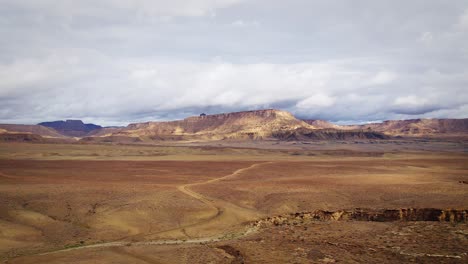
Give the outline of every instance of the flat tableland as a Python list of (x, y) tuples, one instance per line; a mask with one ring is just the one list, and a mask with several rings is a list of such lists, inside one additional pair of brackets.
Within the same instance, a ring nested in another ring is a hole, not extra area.
[(255, 226), (256, 221), (278, 216), (289, 217), (301, 212), (355, 210), (371, 211), (389, 209), (422, 208), (467, 210), (468, 204), (468, 156), (465, 152), (466, 141), (390, 141), (290, 143), (256, 142), (238, 144), (222, 142), (207, 144), (196, 143), (155, 145), (109, 145), (0, 143), (0, 258), (8, 263), (324, 263), (328, 262), (355, 263), (466, 263), (468, 259), (468, 226), (466, 222), (410, 221), (304, 220)]

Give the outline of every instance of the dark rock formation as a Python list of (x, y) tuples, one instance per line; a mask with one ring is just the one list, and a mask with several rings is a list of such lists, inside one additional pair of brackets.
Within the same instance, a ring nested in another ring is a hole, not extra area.
[(273, 133), (273, 137), (282, 140), (345, 140), (368, 139), (387, 139), (390, 137), (382, 133), (373, 131), (353, 130), (322, 129), (315, 129), (299, 128), (294, 130), (276, 131)]
[(317, 210), (313, 212), (302, 212), (276, 216), (256, 221), (252, 224), (258, 227), (272, 225), (295, 225), (312, 221), (343, 221), (347, 220), (360, 221), (390, 222), (393, 221), (434, 221), (460, 223), (464, 223), (468, 222), (468, 210), (425, 208), (412, 208), (390, 209), (382, 209), (378, 210), (374, 209), (366, 209), (359, 208), (351, 210), (328, 211), (322, 210)]
[(24, 133), (0, 133), (0, 142), (42, 142), (44, 141), (42, 136), (36, 134)]
[(101, 126), (93, 124), (85, 124), (80, 120), (67, 120), (65, 121), (60, 121), (44, 122), (37, 124), (39, 125), (52, 128), (59, 132), (60, 133), (66, 136), (80, 137), (84, 136), (93, 131), (102, 128)]
[(121, 143), (128, 144), (142, 142), (141, 138), (137, 137), (116, 136), (109, 136), (97, 137), (92, 136), (88, 137), (84, 137), (79, 140), (80, 143)]
[(216, 248), (223, 250), (226, 254), (230, 255), (233, 259), (232, 258), (231, 264), (244, 264), (245, 262), (244, 257), (239, 250), (236, 249), (231, 246), (227, 245), (221, 245), (223, 246), (219, 246)]

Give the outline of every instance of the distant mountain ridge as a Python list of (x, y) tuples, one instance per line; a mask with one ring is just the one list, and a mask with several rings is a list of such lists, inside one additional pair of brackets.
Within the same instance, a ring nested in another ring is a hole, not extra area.
[(86, 135), (92, 131), (97, 130), (102, 128), (101, 126), (93, 124), (86, 124), (81, 121), (82, 120), (67, 120), (65, 121), (61, 121), (43, 122), (38, 124), (38, 125), (47, 127), (55, 129), (57, 131), (63, 135), (67, 136), (76, 137), (81, 137)]
[(78, 137), (83, 142), (118, 142), (127, 143), (161, 141), (198, 141), (221, 140), (344, 140), (367, 139), (386, 139), (397, 136), (408, 137), (468, 137), (468, 119), (429, 119), (393, 120), (377, 123), (358, 125), (338, 125), (322, 120), (300, 120), (287, 111), (271, 109), (258, 110), (195, 116), (189, 117), (182, 120), (138, 123), (131, 124), (126, 127), (103, 127), (93, 124), (86, 124), (79, 120), (44, 122), (37, 125), (0, 125), (0, 134), (4, 134), (3, 138), (12, 141), (16, 138), (35, 139), (26, 135), (4, 135), (15, 133), (26, 133), (38, 135), (47, 138), (59, 138), (71, 140)]
[[(460, 135), (464, 135), (468, 134), (468, 119), (410, 119), (408, 120), (388, 120), (381, 123), (372, 123), (360, 125), (347, 125), (343, 126), (335, 125), (335, 129), (346, 130), (361, 130), (381, 132), (390, 136), (414, 136), (418, 137), (425, 136), (440, 136), (449, 135), (453, 136)], [(325, 125), (326, 128), (329, 125)]]
[(384, 121), (383, 123), (371, 124), (366, 125), (366, 127), (376, 131), (383, 131), (391, 135), (423, 135), (452, 134), (462, 134), (468, 132), (468, 119), (414, 119), (412, 120), (406, 120), (400, 121), (396, 120)]
[[(150, 122), (131, 124), (124, 128), (111, 131), (106, 130), (107, 133), (97, 133), (102, 137), (112, 138), (113, 137), (124, 137), (137, 138), (142, 141), (151, 140), (176, 140), (180, 141), (187, 140), (262, 140), (268, 139), (275, 140), (338, 140), (361, 139), (385, 139), (389, 137), (382, 133), (373, 131), (354, 131), (352, 128), (340, 130), (340, 126), (332, 124), (328, 122), (319, 120), (302, 120), (298, 119), (288, 112), (280, 110), (270, 109), (259, 110), (195, 116), (181, 120), (161, 122)], [(86, 138), (85, 141), (92, 141), (92, 138)], [(95, 142), (103, 140), (95, 138)]]

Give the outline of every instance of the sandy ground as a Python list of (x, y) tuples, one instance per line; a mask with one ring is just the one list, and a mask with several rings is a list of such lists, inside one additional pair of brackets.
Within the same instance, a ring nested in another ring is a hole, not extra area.
[(297, 263), (322, 263), (331, 262), (354, 263), (467, 263), (468, 229), (466, 223), (410, 222), (322, 222), (304, 223), (294, 226), (275, 226), (251, 230), (250, 222), (274, 215), (321, 209), (330, 210), (357, 208), (421, 208), (426, 207), (468, 209), (468, 156), (453, 142), (445, 142), (447, 150), (442, 152), (439, 141), (432, 150), (396, 150), (391, 146), (375, 148), (374, 144), (353, 144), (352, 148), (318, 149), (307, 145), (284, 147), (245, 148), (185, 146), (44, 145), (38, 144), (0, 144), (0, 257), (9, 263)]

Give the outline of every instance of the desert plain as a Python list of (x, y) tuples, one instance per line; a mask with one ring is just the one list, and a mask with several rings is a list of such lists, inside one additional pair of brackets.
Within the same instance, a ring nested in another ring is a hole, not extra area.
[(395, 139), (385, 140), (290, 142), (271, 141), (149, 144), (66, 144), (0, 143), (0, 259), (5, 263), (466, 263), (468, 259), (468, 226), (467, 222), (468, 196), (468, 167), (467, 140), (443, 140)]

